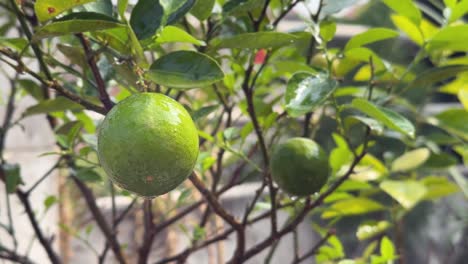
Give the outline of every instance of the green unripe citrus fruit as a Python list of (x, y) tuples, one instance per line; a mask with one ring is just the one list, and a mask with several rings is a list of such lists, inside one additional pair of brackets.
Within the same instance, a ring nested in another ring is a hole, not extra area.
[(312, 140), (305, 138), (292, 138), (279, 145), (275, 148), (271, 157), (270, 164), (271, 173), (274, 180), (282, 190), (292, 195), (299, 196), (305, 196), (318, 192), (328, 179), (329, 171), (328, 159), (326, 154), (318, 144)]
[(152, 197), (164, 194), (172, 190), (185, 180), (193, 170), (198, 154), (198, 146), (199, 142), (197, 130), (191, 117), (181, 104), (171, 98), (161, 94), (151, 93), (141, 93), (130, 96), (112, 108), (105, 118), (101, 125), (98, 136), (98, 154), (101, 165), (112, 181), (119, 186), (124, 189), (144, 197)]

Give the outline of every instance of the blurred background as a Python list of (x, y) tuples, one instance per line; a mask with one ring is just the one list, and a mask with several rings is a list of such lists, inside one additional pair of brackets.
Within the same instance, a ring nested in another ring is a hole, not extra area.
[[(441, 199), (437, 202), (421, 202), (408, 215), (402, 229), (397, 231), (404, 243), (407, 263), (449, 264), (453, 263), (468, 264), (468, 204), (461, 193)], [(36, 189), (32, 196), (33, 207), (45, 232), (59, 234), (51, 241), (68, 263), (95, 263), (96, 253), (102, 250), (105, 240), (97, 229), (84, 203), (77, 192), (57, 170)], [(54, 134), (44, 121), (45, 116), (37, 115), (23, 119), (20, 125), (9, 131), (6, 141), (6, 158), (13, 163), (20, 163), (22, 177), (27, 180), (25, 186), (43, 176), (57, 161), (56, 156), (43, 154), (56, 150)], [(343, 47), (349, 38), (371, 27), (382, 27), (395, 28), (390, 18), (390, 10), (379, 1), (355, 0), (330, 1), (328, 13), (335, 13), (332, 18), (338, 22), (337, 36), (328, 47)], [(8, 196), (1, 184), (0, 189), (0, 208), (6, 208), (8, 199), (12, 200), (12, 216), (18, 235), (18, 245), (21, 252), (28, 252), (37, 263), (48, 263), (47, 257), (37, 241), (21, 206), (14, 196)], [(190, 243), (185, 225), (200, 218), (201, 211), (198, 211), (156, 239), (153, 247), (151, 259), (156, 260), (163, 256), (177, 253)], [(402, 33), (401, 37), (372, 44), (371, 48), (383, 58), (402, 65), (408, 65), (419, 49)], [(358, 241), (355, 231), (364, 218), (358, 216), (342, 218), (336, 225), (337, 233), (343, 243), (348, 257), (359, 256), (367, 244)], [(135, 248), (143, 236), (141, 209), (133, 206), (132, 211), (128, 214), (119, 230), (119, 239), (129, 248)], [(249, 183), (236, 187), (223, 196), (222, 201), (225, 207), (235, 215), (241, 215), (258, 184), (254, 176)], [(409, 98), (416, 105), (430, 97), (431, 103), (421, 110), (430, 115), (459, 105), (458, 101), (454, 95), (438, 92), (434, 94), (418, 91)], [(316, 6), (317, 1), (308, 1), (308, 6), (299, 3), (279, 25), (279, 30), (285, 32), (300, 31), (305, 28), (304, 19)], [(218, 254), (231, 255), (235, 245), (232, 238), (191, 255), (188, 263), (216, 263)], [(320, 240), (312, 224), (322, 224), (322, 220), (317, 214), (303, 222), (300, 228), (301, 237), (300, 246), (304, 251)], [(443, 6), (440, 0), (421, 0), (417, 3), (423, 11), (425, 18), (435, 25), (439, 24)], [(29, 85), (9, 83), (8, 77), (16, 74), (0, 62), (0, 82), (1, 86), (0, 103), (0, 117), (4, 116), (6, 101), (11, 85)], [(98, 196), (98, 205), (105, 209), (108, 218), (112, 214), (107, 181), (98, 181), (91, 185)], [(404, 152), (405, 146), (387, 137), (373, 147), (373, 153), (391, 152), (396, 155)], [(252, 226), (247, 233), (248, 246), (259, 242), (270, 229), (268, 220)], [(335, 145), (330, 136), (335, 127), (334, 121), (330, 120), (317, 131), (317, 138), (328, 151)], [(272, 263), (283, 263), (290, 258), (291, 237), (287, 237), (276, 249)], [(29, 96), (21, 92), (18, 96), (18, 114), (36, 102)], [(130, 195), (122, 195), (116, 199), (118, 211), (124, 211), (134, 200)], [(15, 244), (0, 228), (0, 242), (9, 246)], [(248, 263), (262, 263), (270, 250), (266, 250)], [(6, 12), (0, 5), (0, 34), (6, 20)], [(0, 213), (0, 222), (7, 221), (8, 216), (3, 209)], [(252, 173), (251, 169), (245, 167), (241, 172), (244, 176)], [(462, 167), (460, 160), (452, 160), (459, 164), (466, 178), (467, 170)], [(302, 129), (291, 124), (291, 134)], [(437, 168), (427, 168), (429, 174), (437, 174)], [(90, 114), (97, 124), (102, 116)], [(213, 222), (214, 228), (222, 228), (222, 222)], [(282, 212), (279, 219), (284, 222), (288, 215)], [(37, 69), (36, 61), (30, 61), (31, 67)], [(419, 71), (432, 67), (428, 62)], [(176, 200), (176, 193), (166, 199)], [(154, 203), (163, 210), (165, 204)], [(89, 175), (89, 177), (106, 177), (103, 175)], [(112, 259), (108, 257), (107, 262), (112, 264)], [(20, 118), (17, 114), (12, 120)], [(318, 64), (320, 58), (314, 58)], [(315, 263), (312, 257), (309, 263)]]

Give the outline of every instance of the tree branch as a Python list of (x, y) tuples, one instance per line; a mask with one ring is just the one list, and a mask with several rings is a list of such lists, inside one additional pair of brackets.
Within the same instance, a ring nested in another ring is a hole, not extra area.
[(27, 195), (22, 191), (18, 189), (16, 193), (24, 208), (32, 226), (37, 237), (41, 245), (42, 245), (46, 252), (52, 264), (60, 264), (61, 260), (60, 259), (52, 248), (50, 241), (46, 239), (41, 229), (35, 216)]
[(75, 34), (79, 39), (83, 47), (88, 64), (90, 67), (97, 84), (100, 99), (108, 112), (113, 106), (113, 104), (107, 92), (105, 83), (97, 66), (95, 57), (92, 50), (91, 50), (89, 42), (82, 33)]
[(245, 249), (245, 233), (244, 226), (236, 220), (233, 216), (226, 212), (222, 206), (219, 202), (216, 196), (208, 190), (196, 175), (193, 173), (188, 177), (194, 185), (204, 197), (214, 212), (231, 225), (234, 230), (236, 231), (237, 235), (237, 247), (235, 252), (233, 258), (236, 262), (236, 263), (240, 263), (242, 257)]
[(324, 244), (325, 244), (330, 237), (335, 234), (335, 230), (331, 230), (327, 232), (327, 233), (323, 238), (316, 243), (312, 249), (300, 257), (294, 260), (293, 263), (294, 264), (298, 264), (310, 257), (316, 254), (317, 250)]
[(85, 199), (89, 209), (93, 215), (95, 220), (97, 224), (101, 230), (114, 253), (114, 254), (117, 259), (119, 263), (123, 264), (127, 263), (123, 255), (115, 233), (112, 232), (112, 230), (102, 214), (95, 201), (94, 195), (90, 189), (80, 180), (72, 175), (72, 178), (76, 185), (80, 190), (82, 194)]

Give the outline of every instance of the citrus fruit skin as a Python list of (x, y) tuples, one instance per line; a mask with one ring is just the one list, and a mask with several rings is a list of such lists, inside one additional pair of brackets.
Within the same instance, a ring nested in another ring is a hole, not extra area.
[(172, 190), (185, 180), (193, 170), (197, 159), (199, 148), (198, 132), (194, 123), (189, 114), (182, 105), (171, 98), (161, 94), (151, 93), (139, 93), (128, 97), (112, 108), (105, 118), (100, 127), (98, 135), (98, 152), (99, 160), (103, 168), (113, 182), (120, 187), (143, 197), (153, 197), (164, 194)]
[(328, 176), (330, 172), (327, 155), (317, 143), (310, 139), (297, 137), (289, 139), (275, 148), (271, 157), (270, 164), (271, 173), (273, 179), (282, 190), (292, 195), (299, 196), (307, 196), (319, 191), (323, 185), (327, 182)]

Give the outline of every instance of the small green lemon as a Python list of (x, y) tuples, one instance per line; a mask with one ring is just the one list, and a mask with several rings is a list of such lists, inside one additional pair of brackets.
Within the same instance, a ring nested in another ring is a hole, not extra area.
[(100, 127), (98, 135), (98, 154), (101, 165), (112, 181), (117, 185), (124, 189), (144, 197), (152, 197), (164, 194), (172, 190), (185, 180), (191, 173), (197, 160), (199, 140), (197, 130), (191, 117), (181, 104), (171, 98), (161, 94), (151, 93), (139, 93), (126, 98), (114, 107), (106, 116)]
[(299, 196), (305, 196), (318, 192), (328, 179), (329, 171), (328, 159), (326, 154), (318, 144), (312, 140), (305, 138), (291, 138), (276, 147), (273, 152), (270, 162), (270, 167), (273, 179), (282, 190), (292, 195)]

